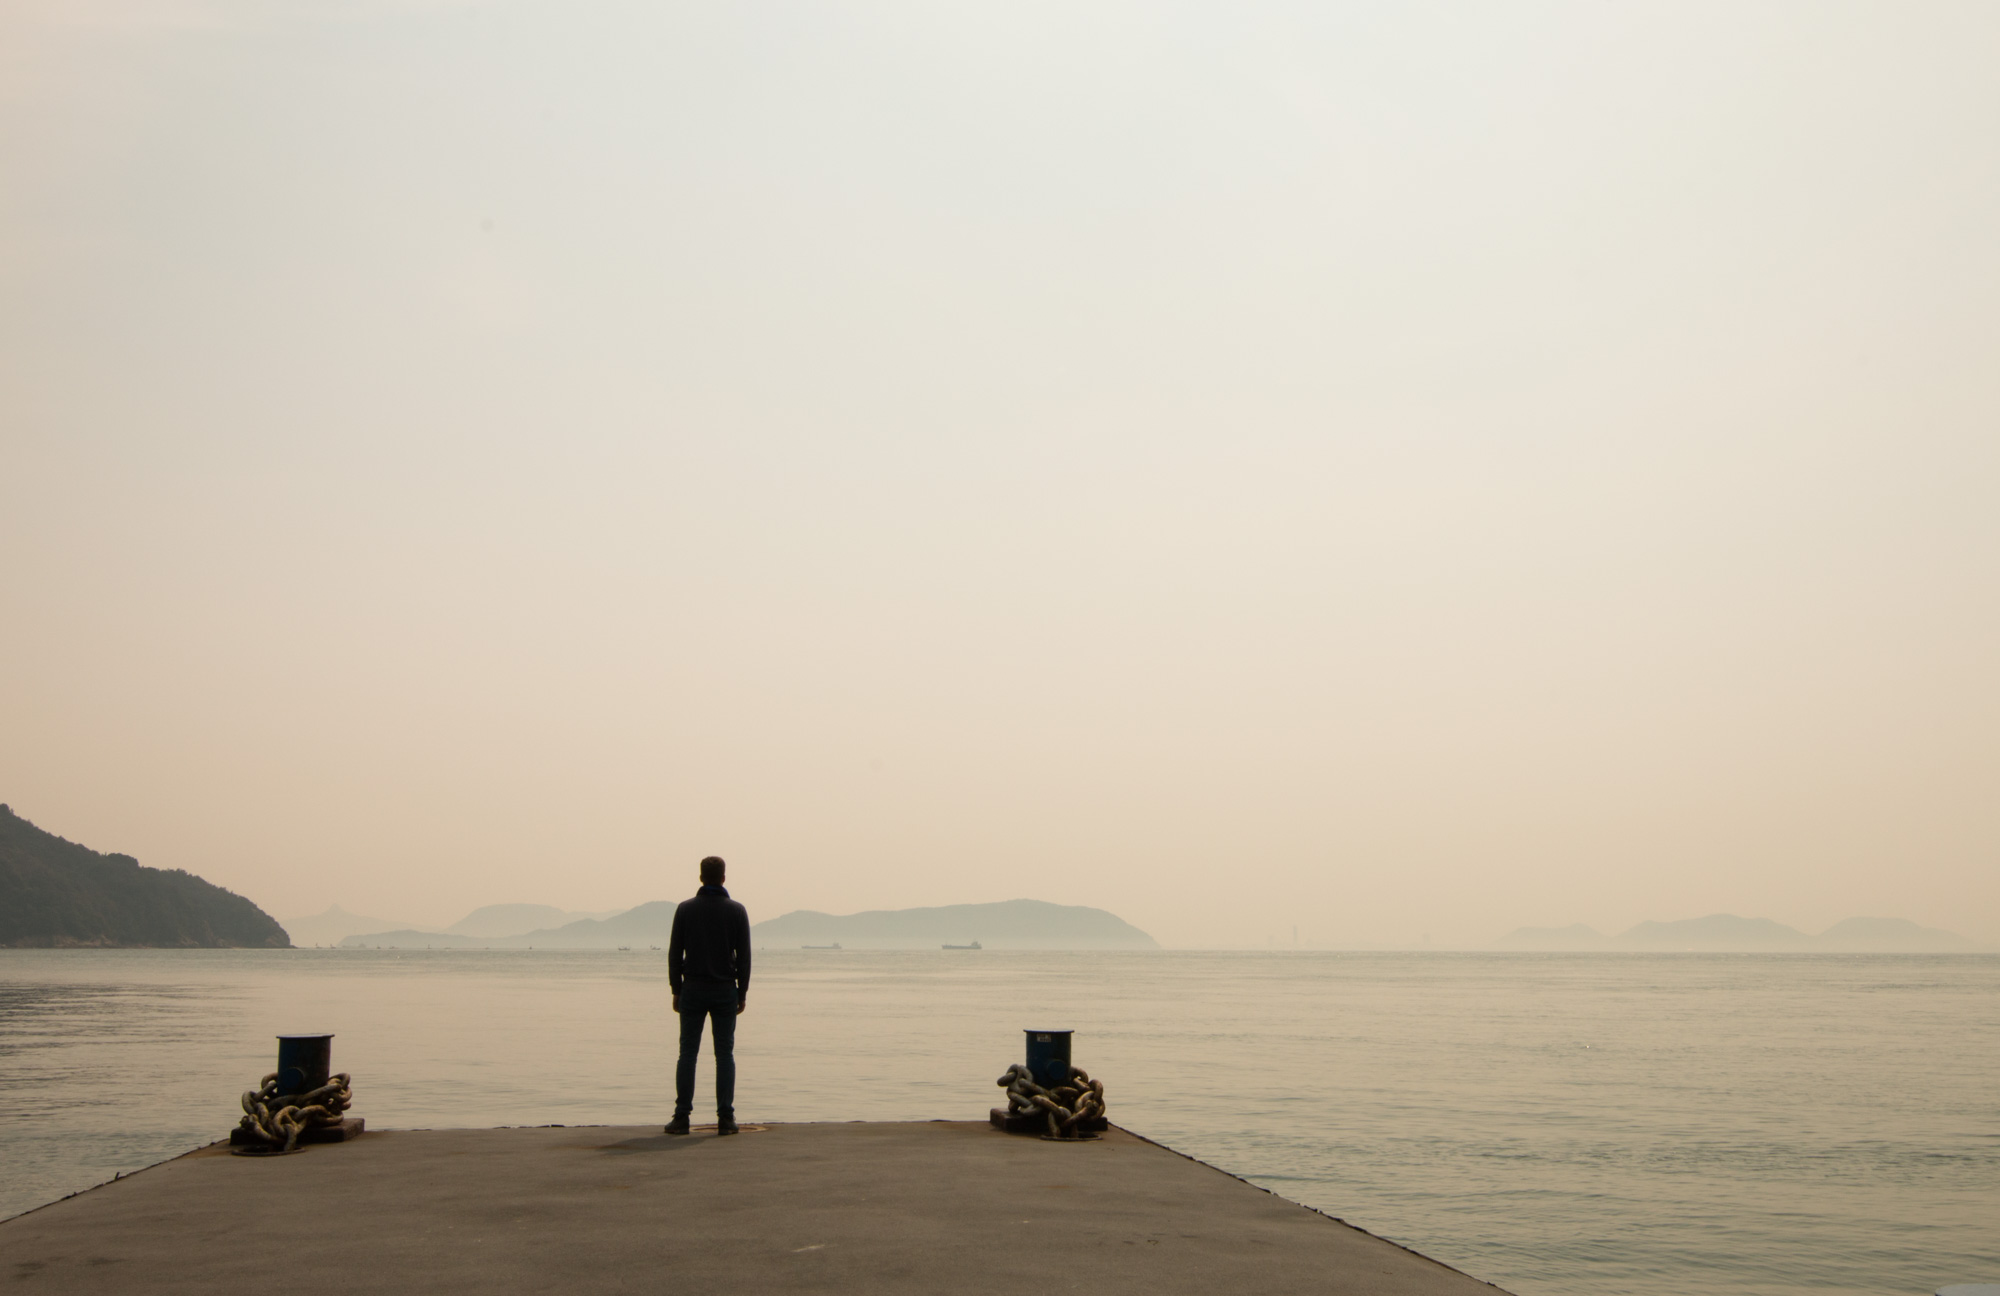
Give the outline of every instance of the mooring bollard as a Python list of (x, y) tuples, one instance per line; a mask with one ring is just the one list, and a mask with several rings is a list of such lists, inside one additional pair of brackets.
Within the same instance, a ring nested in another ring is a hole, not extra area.
[(332, 1033), (279, 1035), (277, 1068), (261, 1080), (257, 1089), (243, 1093), (241, 1103), (245, 1115), (228, 1139), (236, 1155), (271, 1155), (295, 1152), (302, 1143), (342, 1142), (358, 1136), (366, 1128), (364, 1119), (346, 1115), (352, 1096), (348, 1074), (330, 1075)]
[(282, 1034), (278, 1036), (277, 1083), (279, 1092), (285, 1094), (306, 1093), (324, 1086), (330, 1078), (332, 1033), (322, 1034)]
[(1094, 1139), (1107, 1128), (1104, 1084), (1072, 1064), (1072, 1031), (1027, 1029), (1027, 1062), (1011, 1064), (995, 1083), (1007, 1090), (1008, 1106), (990, 1109), (989, 1120), (994, 1127), (1010, 1133), (1038, 1133), (1047, 1138), (1067, 1140)]
[(1026, 1063), (1038, 1084), (1050, 1089), (1068, 1082), (1071, 1068), (1073, 1030), (1036, 1030), (1030, 1029), (1025, 1032), (1027, 1038)]

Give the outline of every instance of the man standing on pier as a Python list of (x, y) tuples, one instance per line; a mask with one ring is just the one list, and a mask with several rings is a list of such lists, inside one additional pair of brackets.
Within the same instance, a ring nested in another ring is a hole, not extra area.
[(695, 896), (680, 903), (674, 917), (668, 954), (673, 1007), (680, 1016), (680, 1046), (676, 1077), (676, 1101), (673, 1117), (664, 1130), (669, 1135), (689, 1133), (697, 1061), (705, 1020), (712, 1017), (719, 1135), (737, 1134), (733, 1105), (735, 1070), (733, 1051), (736, 1017), (746, 1009), (751, 965), (748, 913), (724, 888), (725, 862), (711, 855), (700, 862), (701, 887)]

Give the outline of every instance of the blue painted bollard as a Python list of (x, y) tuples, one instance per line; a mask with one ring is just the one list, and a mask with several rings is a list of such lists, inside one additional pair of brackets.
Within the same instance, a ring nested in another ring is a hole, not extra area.
[(278, 1036), (277, 1091), (281, 1094), (297, 1094), (309, 1092), (327, 1084), (330, 1078), (330, 1055), (332, 1034), (291, 1034)]
[(1072, 1062), (1072, 1030), (1030, 1030), (1026, 1032), (1027, 1042), (1026, 1063), (1032, 1073), (1036, 1083), (1046, 1088), (1053, 1088), (1069, 1081)]

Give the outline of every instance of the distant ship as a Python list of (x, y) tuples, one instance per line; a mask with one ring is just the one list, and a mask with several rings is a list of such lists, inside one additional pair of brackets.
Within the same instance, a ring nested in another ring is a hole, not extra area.
[(802, 945), (801, 949), (817, 949), (840, 950), (842, 947), (837, 942), (829, 945)]
[(979, 941), (975, 941), (966, 945), (945, 944), (941, 947), (946, 950), (979, 950), (983, 948)]

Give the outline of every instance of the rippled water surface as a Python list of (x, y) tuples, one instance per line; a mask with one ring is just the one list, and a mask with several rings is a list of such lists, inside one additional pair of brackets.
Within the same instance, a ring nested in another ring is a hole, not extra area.
[[(1610, 956), (1161, 953), (850, 952), (764, 951), (739, 1037), (739, 1115), (747, 1120), (982, 1118), (1029, 1025), (1076, 1028), (1078, 1062), (1106, 1081), (1118, 1123), (1520, 1293), (1927, 1293), (1943, 1283), (2000, 1280), (2000, 961), (1988, 956)], [(0, 1215), (12, 1214), (214, 1139), (235, 1122), (237, 1095), (269, 1069), (277, 1031), (334, 1030), (336, 1068), (355, 1074), (356, 1112), (386, 1127), (661, 1122), (669, 1112), (672, 1056), (661, 953), (301, 951), (0, 951)]]

